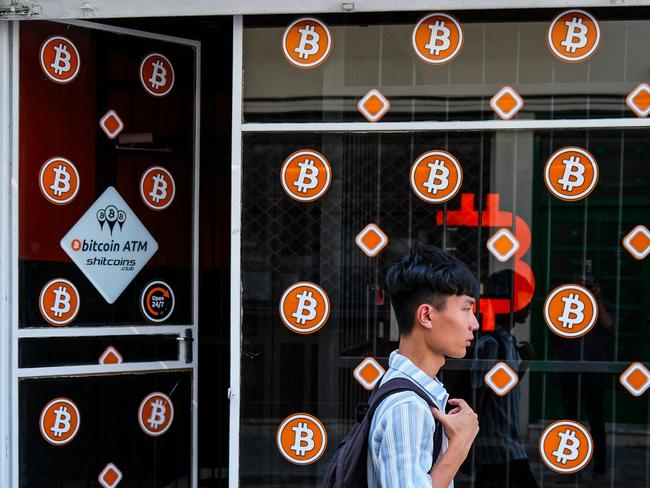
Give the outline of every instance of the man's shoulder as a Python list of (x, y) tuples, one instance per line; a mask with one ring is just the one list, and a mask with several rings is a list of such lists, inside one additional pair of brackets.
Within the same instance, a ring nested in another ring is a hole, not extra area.
[(403, 417), (404, 415), (425, 416), (432, 417), (429, 404), (415, 392), (411, 391), (402, 391), (393, 394), (383, 400), (377, 407), (373, 420), (373, 425), (378, 425), (386, 422), (393, 418)]

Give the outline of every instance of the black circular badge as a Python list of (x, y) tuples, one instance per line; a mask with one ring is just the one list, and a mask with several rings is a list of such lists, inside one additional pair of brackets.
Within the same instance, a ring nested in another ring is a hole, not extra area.
[(140, 303), (142, 312), (147, 320), (158, 323), (167, 320), (171, 315), (173, 311), (175, 302), (174, 294), (170, 286), (166, 283), (162, 281), (153, 281), (146, 285), (142, 291)]

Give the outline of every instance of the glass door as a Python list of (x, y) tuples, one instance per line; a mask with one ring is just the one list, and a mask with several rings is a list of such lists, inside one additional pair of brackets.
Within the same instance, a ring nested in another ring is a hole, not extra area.
[(13, 120), (18, 120), (13, 139), (13, 181), (18, 182), (13, 195), (13, 260), (11, 310), (13, 467), (10, 485), (24, 487), (150, 486), (196, 487), (196, 401), (197, 253), (198, 109), (200, 44), (194, 41), (82, 22), (26, 22), (12, 25), (14, 51)]

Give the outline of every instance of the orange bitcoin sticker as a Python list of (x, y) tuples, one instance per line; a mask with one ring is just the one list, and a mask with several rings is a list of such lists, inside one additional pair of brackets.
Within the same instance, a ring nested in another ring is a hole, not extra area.
[(518, 384), (519, 378), (517, 373), (505, 362), (497, 362), (484, 376), (484, 382), (497, 396), (505, 396)]
[(315, 332), (325, 325), (329, 317), (330, 309), (329, 297), (323, 288), (311, 282), (299, 282), (290, 286), (284, 293), (280, 301), (279, 310), (281, 318), (285, 325), (294, 332), (301, 334), (309, 334)]
[(456, 57), (462, 48), (463, 40), (463, 31), (458, 21), (453, 17), (447, 14), (441, 13), (433, 13), (421, 19), (416, 25), (412, 34), (412, 44), (415, 51), (419, 58), (425, 62), (434, 65), (447, 63)]
[(157, 53), (151, 53), (142, 60), (140, 67), (140, 80), (147, 92), (154, 96), (159, 97), (167, 95), (173, 87), (175, 79), (175, 75), (173, 67), (168, 58), (161, 54)]
[(434, 150), (422, 154), (413, 164), (410, 171), (410, 181), (412, 189), (418, 197), (428, 203), (440, 204), (448, 201), (454, 197), (461, 187), (463, 175), (461, 166), (455, 157), (446, 151), (438, 150)]
[(117, 487), (122, 479), (123, 475), (121, 471), (116, 465), (112, 463), (108, 463), (103, 469), (98, 476), (98, 481), (103, 488), (113, 488)]
[(41, 168), (39, 176), (39, 184), (42, 194), (51, 202), (58, 205), (64, 205), (70, 203), (76, 196), (78, 192), (80, 184), (80, 180), (78, 172), (73, 163), (66, 159), (61, 157), (54, 157), (45, 162)]
[(79, 411), (76, 405), (70, 400), (66, 398), (56, 398), (49, 402), (42, 410), (39, 423), (41, 433), (44, 439), (49, 443), (56, 446), (65, 445), (72, 441), (79, 431), (81, 420)]
[(311, 202), (316, 200), (323, 196), (327, 191), (331, 183), (331, 167), (329, 162), (323, 155), (316, 151), (308, 149), (302, 149), (295, 152), (288, 157), (283, 164), (281, 171), (281, 180), (282, 186), (287, 195), (296, 200), (302, 202)]
[(559, 149), (551, 155), (546, 164), (544, 174), (546, 187), (552, 195), (564, 201), (576, 201), (586, 198), (596, 187), (599, 176), (599, 168), (594, 156), (584, 149), (570, 146)]
[(560, 420), (549, 425), (544, 431), (540, 438), (538, 447), (542, 459), (546, 466), (557, 473), (564, 474), (576, 473), (586, 467), (591, 459), (593, 451), (593, 441), (590, 433), (581, 423), (571, 420)]
[(309, 17), (305, 17), (296, 20), (288, 26), (284, 33), (282, 42), (284, 55), (291, 64), (300, 68), (313, 68), (323, 63), (330, 54), (332, 46), (332, 38), (328, 27), (321, 21), (315, 18)]
[(52, 325), (57, 326), (65, 326), (72, 322), (76, 317), (79, 311), (80, 303), (78, 292), (76, 288), (70, 281), (60, 278), (56, 278), (47, 283), (42, 289), (39, 298), (39, 307), (41, 314), (46, 321)]
[(597, 50), (600, 40), (600, 30), (597, 20), (590, 14), (584, 10), (571, 9), (557, 15), (549, 26), (547, 36), (547, 43), (550, 50), (555, 57), (563, 61), (573, 63), (582, 61), (590, 57)]
[(144, 433), (151, 436), (159, 436), (165, 433), (171, 426), (174, 416), (174, 408), (171, 399), (163, 393), (159, 392), (153, 392), (143, 399), (138, 410), (138, 418), (139, 424)]
[(547, 326), (556, 334), (565, 338), (576, 338), (587, 334), (595, 324), (598, 316), (598, 306), (596, 300), (590, 291), (578, 284), (566, 284), (556, 288), (547, 296), (544, 306), (544, 316)]
[(301, 465), (305, 465), (313, 463), (319, 459), (325, 451), (327, 444), (327, 435), (326, 430), (322, 422), (317, 418), (311, 415), (304, 413), (297, 413), (288, 417), (282, 422), (277, 431), (276, 440), (279, 451), (286, 460), (294, 464)]
[(175, 182), (170, 172), (164, 168), (159, 166), (155, 166), (147, 169), (143, 175), (140, 182), (140, 190), (142, 199), (148, 207), (154, 210), (162, 210), (168, 207), (173, 201), (175, 194)]
[(64, 37), (57, 36), (47, 39), (43, 44), (40, 51), (40, 61), (41, 67), (45, 74), (53, 81), (59, 83), (68, 83), (74, 80), (79, 73), (80, 65), (80, 57), (77, 49), (73, 42)]

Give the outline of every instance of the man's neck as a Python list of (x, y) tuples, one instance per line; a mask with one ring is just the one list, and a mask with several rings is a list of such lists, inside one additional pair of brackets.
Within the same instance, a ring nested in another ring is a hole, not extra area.
[(416, 341), (412, 341), (402, 338), (399, 344), (399, 353), (409, 359), (413, 364), (432, 378), (435, 378), (445, 362), (445, 356), (437, 354), (428, 349), (422, 347), (421, 343), (417, 345)]

